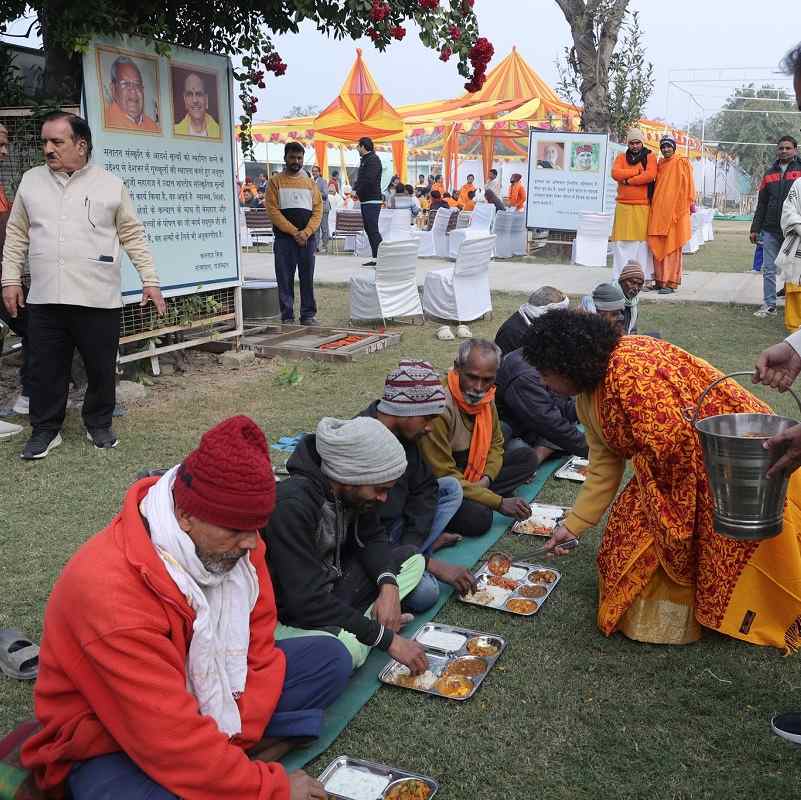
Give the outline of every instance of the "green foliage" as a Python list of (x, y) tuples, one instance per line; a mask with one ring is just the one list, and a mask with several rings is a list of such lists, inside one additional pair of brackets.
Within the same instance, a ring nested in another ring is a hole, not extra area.
[(0, 45), (0, 107), (20, 106), (25, 104), (25, 95), (20, 71), (14, 63), (14, 52), (9, 48)]
[[(753, 83), (736, 88), (718, 113), (705, 122), (704, 140), (726, 142), (719, 145), (720, 152), (736, 157), (741, 168), (750, 176), (753, 187), (757, 186), (764, 172), (776, 158), (775, 149), (771, 146), (757, 146), (761, 143), (775, 144), (782, 135), (793, 135), (798, 139), (799, 117), (794, 99), (783, 89), (767, 84), (757, 88)], [(692, 128), (694, 135), (701, 135), (700, 126), (697, 121)], [(744, 144), (731, 144), (727, 142), (739, 142)], [(759, 110), (765, 113), (751, 113)]]
[[(639, 12), (634, 11), (622, 28), (623, 37), (617, 41), (609, 63), (607, 106), (610, 133), (619, 141), (625, 141), (626, 133), (643, 115), (644, 108), (653, 93), (654, 84), (653, 63), (647, 61), (642, 29), (639, 20)], [(577, 106), (581, 97), (582, 74), (575, 47), (565, 47), (562, 59), (557, 59), (556, 66), (560, 78), (554, 89), (561, 97)], [(596, 28), (602, 24), (604, 14), (610, 10), (605, 7), (599, 13)]]

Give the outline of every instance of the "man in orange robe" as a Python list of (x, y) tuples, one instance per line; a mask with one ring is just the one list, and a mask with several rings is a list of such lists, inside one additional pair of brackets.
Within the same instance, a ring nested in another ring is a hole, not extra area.
[(648, 228), (648, 244), (653, 256), (655, 281), (659, 294), (672, 294), (681, 283), (682, 271), (682, 246), (691, 239), (691, 226), (690, 215), (694, 209), (695, 192), (691, 165), (686, 158), (676, 155), (676, 142), (672, 136), (664, 135), (660, 141), (660, 148), (663, 158), (659, 161), (657, 175)]
[(518, 173), (513, 173), (510, 178), (511, 183), (508, 203), (509, 208), (522, 212), (525, 208), (526, 198), (526, 192), (522, 184), (522, 175)]
[(467, 182), (460, 188), (457, 200), (458, 204), (463, 208), (468, 204), (469, 198), (469, 193), (476, 191), (475, 180), (475, 176), (470, 173), (467, 177)]

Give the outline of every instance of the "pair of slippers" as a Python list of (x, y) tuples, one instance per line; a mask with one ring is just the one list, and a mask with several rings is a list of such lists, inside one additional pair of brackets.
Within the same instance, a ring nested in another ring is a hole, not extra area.
[(22, 426), (12, 423), (0, 421), (0, 440), (9, 438), (23, 431)]
[(24, 633), (16, 629), (0, 629), (0, 672), (9, 677), (20, 680), (33, 680), (38, 676), (39, 657), (39, 647), (32, 642)]
[(444, 325), (438, 329), (436, 336), (439, 340), (448, 341), (458, 338), (464, 338), (468, 339), (473, 338), (473, 334), (466, 325), (460, 324), (456, 329), (455, 335), (448, 325)]

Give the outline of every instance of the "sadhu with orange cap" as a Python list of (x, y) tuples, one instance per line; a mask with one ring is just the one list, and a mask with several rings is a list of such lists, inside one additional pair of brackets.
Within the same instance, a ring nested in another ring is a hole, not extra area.
[(676, 141), (671, 135), (664, 135), (659, 142), (662, 156), (658, 164), (656, 182), (648, 228), (648, 244), (653, 256), (655, 284), (660, 294), (672, 294), (681, 284), (683, 264), (682, 249), (692, 236), (690, 215), (695, 209), (695, 190), (691, 165), (686, 157), (676, 155)]
[(326, 799), (322, 785), (301, 771), (288, 774), (276, 760), (294, 744), (320, 734), (324, 709), (342, 693), (351, 670), (351, 657), (336, 638), (302, 638), (275, 643), (276, 605), (259, 529), (265, 526), (275, 507), (275, 483), (265, 435), (251, 419), (237, 415), (208, 430), (195, 451), (161, 477), (148, 477), (132, 485), (117, 516), (77, 551), (58, 578), (46, 609), (39, 672), (35, 690), (35, 713), (42, 728), (25, 743), (21, 758), (48, 796), (70, 795), (74, 800), (99, 797), (216, 800), (225, 797), (259, 800)]

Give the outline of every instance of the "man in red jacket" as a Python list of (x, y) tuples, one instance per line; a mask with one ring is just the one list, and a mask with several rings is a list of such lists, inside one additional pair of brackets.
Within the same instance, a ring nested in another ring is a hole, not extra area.
[(251, 800), (326, 800), (323, 786), (299, 770), (288, 775), (274, 760), (294, 744), (319, 734), (324, 709), (343, 691), (352, 667), (347, 649), (334, 638), (306, 637), (275, 643), (276, 607), (259, 529), (265, 525), (275, 506), (275, 485), (266, 438), (253, 421), (241, 415), (224, 421), (204, 435), (198, 448), (163, 477), (142, 479), (129, 490), (122, 509), (107, 528), (89, 540), (68, 563), (53, 590), (46, 611), (34, 708), (42, 729), (25, 744), (22, 763), (33, 771), (40, 787), (58, 798), (68, 790), (74, 800), (172, 800), (216, 800), (226, 797)]

